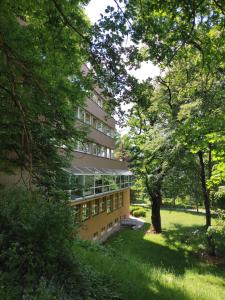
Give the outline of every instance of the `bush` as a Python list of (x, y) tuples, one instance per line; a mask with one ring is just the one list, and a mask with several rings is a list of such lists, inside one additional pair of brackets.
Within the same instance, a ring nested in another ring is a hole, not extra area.
[(145, 217), (146, 216), (146, 212), (144, 208), (139, 208), (133, 211), (133, 216), (136, 217)]
[(223, 211), (219, 211), (218, 218), (215, 226), (210, 226), (207, 231), (207, 236), (210, 240), (212, 245), (213, 245), (215, 254), (218, 256), (225, 256), (225, 214)]
[[(0, 295), (1, 299), (22, 299), (26, 295), (30, 295), (25, 299), (32, 299), (31, 296), (43, 290), (43, 286), (40, 286), (40, 282), (47, 282), (49, 296), (45, 299), (49, 299), (55, 295), (68, 294), (67, 291), (76, 299), (81, 299), (85, 298), (85, 279), (82, 274), (81, 267), (73, 253), (74, 228), (72, 210), (64, 203), (57, 203), (46, 199), (36, 193), (29, 194), (29, 193), (15, 189), (13, 190), (1, 190), (0, 195), (0, 259), (1, 271), (0, 275), (1, 285), (1, 290)], [(68, 299), (64, 296), (63, 299)]]
[(225, 189), (220, 189), (219, 191), (214, 194), (215, 204), (216, 207), (221, 209), (225, 209)]
[(131, 206), (130, 208), (130, 212), (133, 216), (133, 212), (136, 210), (140, 209), (142, 207), (138, 206)]

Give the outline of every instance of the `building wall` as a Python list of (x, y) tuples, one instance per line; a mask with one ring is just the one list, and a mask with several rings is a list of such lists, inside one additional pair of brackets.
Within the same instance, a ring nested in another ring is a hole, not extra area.
[(113, 159), (103, 158), (105, 157), (100, 157), (93, 155), (80, 152), (74, 152), (73, 157), (73, 159), (71, 165), (74, 166), (81, 167), (98, 168), (117, 169), (122, 169), (126, 170), (127, 168), (127, 164), (126, 162)]
[(85, 109), (90, 113), (95, 116), (102, 121), (108, 125), (112, 128), (115, 129), (115, 120), (104, 111), (100, 106), (90, 99), (88, 99), (86, 103)]
[[(123, 192), (123, 206), (109, 213), (105, 211), (95, 216), (92, 216), (87, 220), (81, 223), (79, 230), (79, 235), (82, 239), (91, 240), (99, 240), (103, 241), (114, 232), (118, 230), (120, 227), (120, 220), (124, 218), (128, 218), (129, 216), (130, 194), (130, 189), (128, 188), (119, 192)], [(72, 204), (72, 206), (75, 206), (79, 204), (83, 204), (86, 202), (90, 202), (94, 200), (92, 199), (91, 199), (87, 201), (77, 202)], [(112, 229), (107, 231), (107, 226), (111, 223), (113, 224)], [(102, 236), (101, 233), (103, 227), (105, 227), (105, 232)], [(115, 222), (116, 218), (118, 220), (118, 224), (116, 226)], [(113, 195), (116, 193), (111, 193), (108, 195)], [(100, 197), (96, 197), (95, 199), (102, 198)], [(94, 236), (97, 232), (97, 236), (94, 237)]]

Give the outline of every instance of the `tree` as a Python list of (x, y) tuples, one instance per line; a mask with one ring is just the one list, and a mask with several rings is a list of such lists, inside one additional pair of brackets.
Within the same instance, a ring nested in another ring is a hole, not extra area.
[(87, 60), (87, 44), (82, 36), (86, 34), (89, 25), (83, 11), (82, 5), (87, 1), (41, 1), (41, 2), (18, 0), (13, 2), (9, 1), (2, 1), (0, 5), (0, 66), (1, 70), (0, 81), (0, 162), (2, 171), (11, 173), (20, 170), (20, 179), (30, 190), (33, 184), (40, 186), (48, 191), (57, 189), (55, 178), (67, 164), (72, 149), (82, 133), (74, 127), (74, 110), (78, 105), (82, 105), (89, 89), (90, 80), (82, 72), (82, 66)]
[(160, 102), (157, 101), (157, 93), (154, 94), (153, 87), (148, 81), (140, 85), (135, 94), (137, 100), (141, 98), (141, 101), (137, 101), (140, 105), (135, 105), (132, 109), (132, 115), (128, 123), (131, 129), (127, 139), (129, 142), (129, 151), (131, 167), (132, 167), (137, 178), (142, 181), (149, 196), (152, 204), (152, 213), (151, 217), (152, 223), (152, 230), (156, 233), (161, 233), (161, 222), (160, 209), (162, 202), (162, 187), (164, 179), (171, 165), (176, 149), (176, 145), (172, 143), (172, 131), (170, 131), (168, 121), (170, 117), (166, 110), (160, 109)]

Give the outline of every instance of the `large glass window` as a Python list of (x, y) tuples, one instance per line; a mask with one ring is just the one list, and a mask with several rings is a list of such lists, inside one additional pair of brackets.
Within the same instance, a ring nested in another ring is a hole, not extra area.
[(121, 177), (121, 188), (124, 188), (125, 186), (125, 176), (123, 174)]
[(103, 191), (103, 187), (102, 189), (103, 183), (103, 179), (101, 175), (95, 175), (95, 192), (96, 194), (104, 192)]
[(84, 196), (86, 196), (94, 194), (94, 175), (85, 175), (84, 190)]
[(120, 189), (128, 186), (132, 183), (130, 183), (131, 177), (129, 176), (121, 175), (123, 176), (115, 175), (106, 175), (98, 174), (100, 175), (95, 174), (97, 175), (71, 175), (70, 178), (67, 188), (65, 186), (65, 190), (69, 190), (71, 197), (72, 200), (78, 198), (103, 193)]
[(72, 199), (76, 198), (81, 197), (83, 196), (84, 182), (84, 176), (80, 175), (72, 175), (71, 178), (71, 183), (70, 181), (71, 189), (71, 197)]
[(103, 180), (103, 191), (106, 192), (110, 190), (110, 176), (106, 175), (105, 175), (102, 176)]
[(121, 188), (120, 175), (117, 175), (116, 178), (116, 187), (117, 189)]

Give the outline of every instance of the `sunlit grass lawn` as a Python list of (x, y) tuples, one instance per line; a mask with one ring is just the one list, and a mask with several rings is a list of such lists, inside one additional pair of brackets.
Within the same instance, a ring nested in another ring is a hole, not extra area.
[[(204, 216), (186, 212), (164, 210), (162, 213), (162, 226), (164, 230), (162, 234), (158, 235), (146, 234), (146, 232), (149, 227), (148, 223), (140, 230), (133, 230), (127, 229), (122, 231), (111, 238), (105, 247), (110, 249), (105, 251), (102, 247), (77, 247), (80, 254), (84, 261), (88, 262), (98, 271), (107, 277), (112, 277), (116, 284), (116, 288), (121, 296), (121, 299), (162, 299), (167, 300), (186, 299), (219, 300), (225, 299), (225, 270), (221, 267), (211, 266), (200, 261), (198, 257), (193, 255), (192, 251), (195, 246), (190, 243), (188, 239), (188, 235), (204, 224)], [(150, 218), (148, 214), (145, 221), (149, 222)]]

